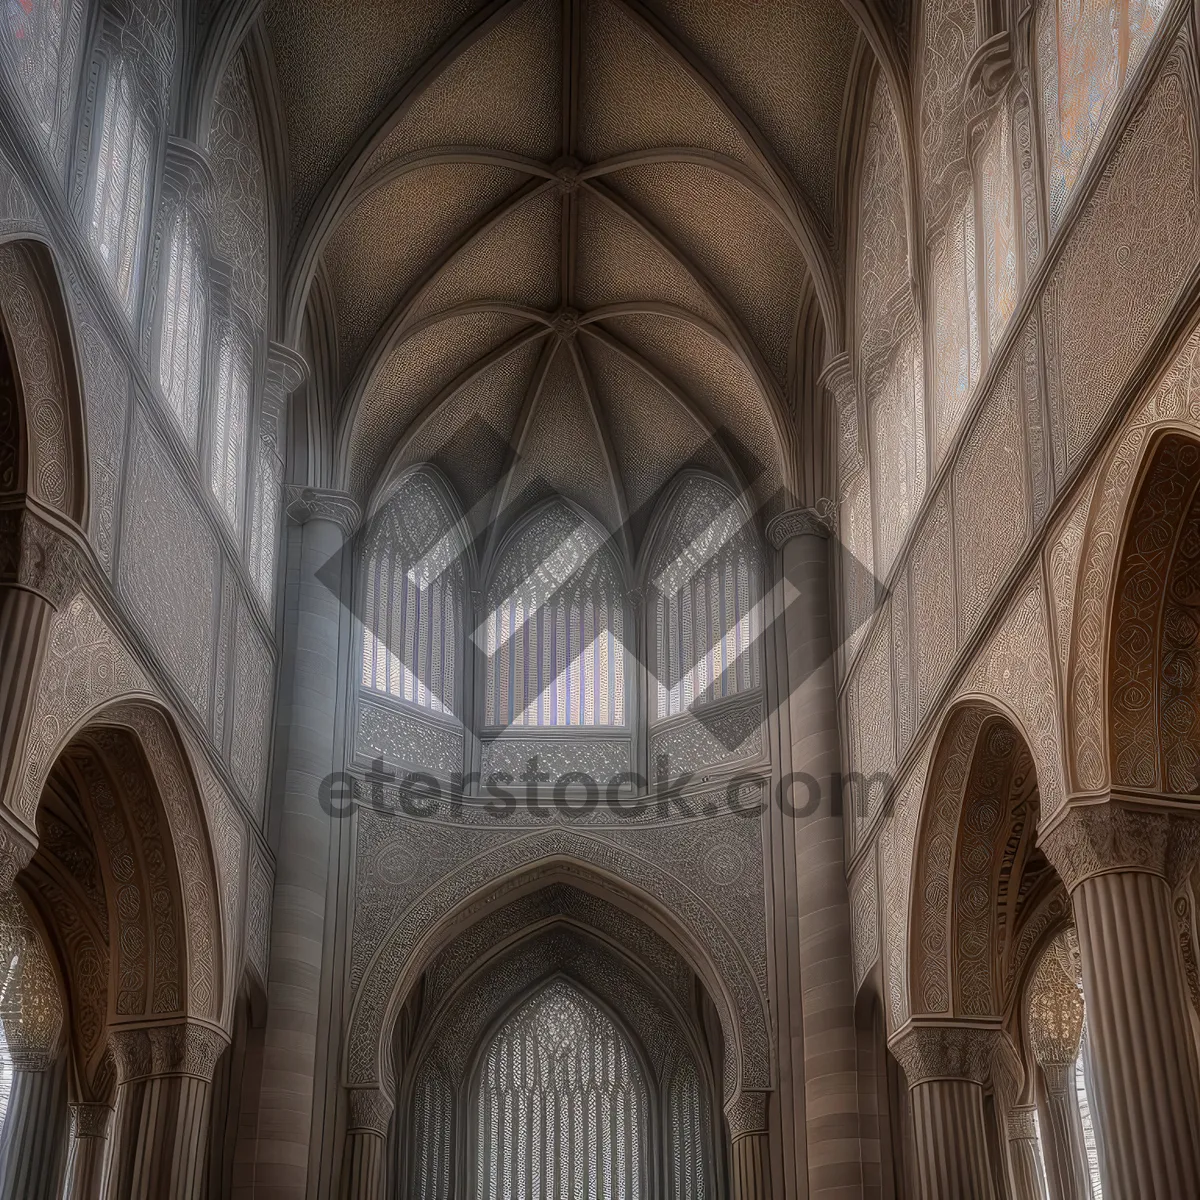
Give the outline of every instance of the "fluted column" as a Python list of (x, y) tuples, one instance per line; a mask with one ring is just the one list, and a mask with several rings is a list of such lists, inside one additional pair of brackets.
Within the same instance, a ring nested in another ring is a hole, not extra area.
[[(13, 497), (0, 506), (0, 807), (18, 808), (17, 793), (21, 787), (20, 768), (43, 660), (47, 633), (55, 610), (77, 589), (81, 556), (59, 517), (25, 497)], [(8, 888), (12, 881), (0, 874), (0, 887)]]
[(279, 708), (279, 728), (283, 739), (283, 787), (277, 799), (277, 848), (268, 980), (268, 1000), (254, 1169), (255, 1195), (302, 1200), (306, 1196), (315, 1119), (314, 1106), (322, 1016), (322, 988), (333, 819), (328, 779), (341, 765), (336, 752), (338, 702), (343, 682), (339, 659), (344, 623), (350, 619), (339, 591), (342, 551), (359, 516), (355, 504), (340, 493), (307, 490), (294, 496), (288, 510), (289, 520), (301, 527), (298, 568), (288, 576), (285, 621), (285, 676)]
[(1003, 1036), (999, 1031), (972, 1027), (923, 1025), (908, 1028), (890, 1047), (905, 1072), (910, 1090), (919, 1200), (996, 1200), (989, 1160), (984, 1112), (984, 1084), (990, 1077), (998, 1039)]
[[(787, 727), (790, 731), (790, 781), (772, 812), (771, 829), (784, 844), (775, 854), (776, 936), (791, 954), (776, 954), (779, 1020), (791, 1026), (780, 1031), (780, 1119), (786, 1192), (800, 1191), (806, 1179), (809, 1198), (862, 1196), (863, 1173), (858, 1104), (857, 1050), (849, 905), (840, 796), (840, 761), (831, 630), (829, 564), (831, 525), (822, 511), (804, 508), (779, 515), (768, 525), (768, 537), (783, 553), (783, 627), (786, 644)], [(796, 1154), (795, 1145), (802, 1139), (806, 1154)]]
[(1051, 1200), (1091, 1200), (1092, 1188), (1087, 1174), (1078, 1099), (1075, 1088), (1074, 1063), (1046, 1062), (1040, 1064), (1042, 1080), (1043, 1111), (1045, 1115), (1043, 1138), (1046, 1151), (1047, 1181)]
[(110, 1032), (118, 1079), (112, 1168), (107, 1192), (124, 1200), (201, 1200), (207, 1157), (210, 1085), (216, 1061), (229, 1041), (223, 1032), (205, 1024), (185, 1023)]
[(768, 1200), (772, 1197), (770, 1154), (767, 1113), (769, 1094), (760, 1092), (743, 1092), (726, 1107), (726, 1121), (730, 1138), (730, 1170), (731, 1200)]
[(1071, 892), (1081, 959), (1097, 1137), (1106, 1200), (1163, 1200), (1200, 1195), (1200, 1066), (1186, 1011), (1186, 987), (1174, 942), (1171, 887), (1195, 860), (1200, 823), (1165, 812), (1131, 808), (1116, 798), (1104, 803), (1071, 804), (1041, 837), (1045, 850)]
[(1035, 1121), (1036, 1109), (1034, 1105), (1022, 1105), (1011, 1108), (1005, 1115), (1005, 1131), (1010, 1169), (1010, 1179), (1014, 1200), (1042, 1200), (1042, 1166)]
[(0, 1137), (0, 1200), (59, 1200), (68, 1141), (67, 1118), (66, 1055), (58, 1054), (48, 1061), (46, 1057), (14, 1056), (8, 1107)]
[(70, 1139), (66, 1175), (65, 1200), (100, 1200), (113, 1110), (110, 1106), (98, 1103), (78, 1103), (70, 1106)]
[(388, 1128), (393, 1103), (383, 1092), (373, 1089), (350, 1089), (349, 1094), (349, 1121), (344, 1155), (343, 1200), (383, 1200), (386, 1177), (385, 1158)]

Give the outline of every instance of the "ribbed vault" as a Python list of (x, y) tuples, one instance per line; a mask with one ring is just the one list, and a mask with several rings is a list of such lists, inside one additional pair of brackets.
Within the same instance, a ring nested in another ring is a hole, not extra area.
[(267, 24), (282, 98), (292, 219), (285, 303), (291, 329), (316, 323), (327, 360), (317, 368), (335, 403), (328, 419), (337, 432), (332, 476), (367, 504), (377, 504), (397, 471), (417, 460), (435, 461), (455, 484), (475, 526), (499, 538), (519, 509), (555, 490), (588, 508), (634, 550), (658, 490), (686, 463), (701, 464), (750, 489), (768, 513), (794, 485), (798, 454), (795, 407), (819, 340), (840, 341), (839, 130), (858, 29), (839, 0), (760, 5), (690, 0), (448, 0), (412, 6), (379, 3), (332, 7), (310, 0), (268, 5)]

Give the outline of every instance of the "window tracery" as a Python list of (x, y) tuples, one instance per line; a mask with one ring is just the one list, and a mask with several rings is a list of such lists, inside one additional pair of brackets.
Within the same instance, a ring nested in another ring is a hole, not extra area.
[(527, 1200), (548, 1196), (585, 1200), (631, 1200), (642, 1195), (648, 1178), (646, 1156), (649, 1096), (632, 1048), (610, 1018), (566, 981), (555, 981), (529, 1001), (496, 1033), (483, 1058), (476, 1105), (474, 1193), (478, 1200)]
[(625, 726), (626, 720), (623, 589), (615, 566), (599, 534), (572, 510), (558, 504), (544, 510), (528, 523), (502, 557), (489, 593), (483, 632), (487, 658), (484, 722), (490, 727)]
[(943, 238), (933, 253), (934, 324), (932, 333), (933, 361), (933, 379), (938, 459), (945, 452), (965, 412), (970, 394), (980, 375), (981, 366), (974, 199), (969, 191), (951, 215)]
[(675, 716), (701, 705), (760, 688), (761, 564), (745, 511), (730, 491), (714, 480), (690, 479), (675, 498), (675, 509), (650, 570), (655, 719)]
[(460, 648), (464, 643), (465, 545), (455, 517), (432, 479), (423, 470), (408, 475), (372, 527), (366, 552), (362, 686), (433, 713), (452, 717), (460, 710)]
[(218, 380), (212, 427), (211, 462), (211, 484), (213, 492), (231, 524), (237, 525), (244, 467), (246, 435), (252, 379), (252, 351), (242, 335), (230, 327), (222, 336), (219, 355)]
[(1015, 308), (1018, 294), (1016, 225), (1015, 220), (1015, 179), (1011, 143), (1011, 124), (1007, 105), (1001, 105), (986, 135), (980, 165), (981, 239), (989, 349), (994, 350)]
[(411, 1193), (416, 1200), (450, 1200), (454, 1145), (453, 1126), (454, 1096), (443, 1069), (431, 1058), (423, 1066), (414, 1087), (412, 1142), (410, 1179)]
[(193, 443), (197, 435), (204, 362), (207, 302), (201, 255), (193, 219), (185, 208), (181, 207), (173, 222), (167, 261), (167, 273), (160, 333), (159, 376), (163, 392), (186, 437)]
[(73, 61), (78, 37), (78, 6), (74, 0), (7, 0), (1, 42), (6, 67), (23, 94), (26, 106), (46, 146), (53, 150), (59, 141), (59, 125), (71, 90)]
[(676, 1067), (668, 1090), (667, 1109), (669, 1191), (670, 1200), (701, 1200), (710, 1195), (709, 1170), (705, 1148), (704, 1123), (705, 1114), (699, 1075), (691, 1058), (683, 1058)]
[(126, 310), (132, 313), (134, 282), (138, 267), (151, 154), (151, 134), (129, 66), (122, 60), (113, 63), (108, 71), (102, 108), (90, 229), (91, 240)]
[(1048, 160), (1047, 169), (1051, 229), (1060, 224), (1068, 199), (1108, 125), (1125, 84), (1146, 53), (1168, 0), (1117, 0), (1105, 4), (1075, 0), (1042, 0), (1037, 10), (1036, 51)]
[(255, 469), (250, 538), (249, 569), (264, 602), (269, 606), (274, 596), (276, 555), (278, 545), (284, 465), (278, 451), (276, 438), (273, 432), (260, 434), (258, 445), (258, 457)]

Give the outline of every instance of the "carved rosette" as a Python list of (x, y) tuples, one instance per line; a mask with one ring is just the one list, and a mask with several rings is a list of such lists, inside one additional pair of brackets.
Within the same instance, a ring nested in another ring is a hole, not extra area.
[(735, 1141), (741, 1137), (765, 1132), (768, 1127), (768, 1105), (770, 1093), (763, 1091), (741, 1091), (724, 1107), (731, 1140)]
[(112, 1107), (101, 1103), (77, 1103), (70, 1106), (71, 1133), (74, 1138), (92, 1138), (107, 1139), (109, 1132), (109, 1125), (113, 1112)]
[(1012, 1048), (1007, 1035), (998, 1028), (955, 1025), (912, 1025), (890, 1044), (891, 1051), (904, 1070), (909, 1087), (935, 1080), (967, 1080), (981, 1085), (1003, 1078), (1009, 1072), (1008, 1053)]
[(118, 1081), (123, 1085), (142, 1078), (168, 1076), (189, 1076), (211, 1082), (217, 1059), (228, 1044), (228, 1036), (218, 1028), (193, 1022), (183, 1022), (178, 1024), (143, 1028), (114, 1030), (110, 1035)]
[(1175, 887), (1186, 875), (1200, 855), (1200, 820), (1175, 812), (1131, 808), (1117, 798), (1105, 802), (1071, 804), (1039, 839), (1049, 860), (1061, 876), (1069, 892), (1086, 880), (1106, 872), (1129, 871), (1160, 875)]
[(833, 500), (821, 498), (814, 507), (790, 509), (773, 517), (766, 527), (766, 537), (776, 549), (780, 549), (793, 538), (804, 536), (814, 536), (824, 538), (831, 538), (836, 533), (836, 520)]
[(346, 493), (324, 489), (289, 486), (285, 490), (286, 511), (290, 520), (297, 525), (303, 525), (314, 520), (329, 521), (339, 526), (347, 538), (352, 536), (360, 524), (362, 517), (361, 509), (355, 500)]
[(348, 1132), (371, 1133), (386, 1137), (393, 1107), (393, 1101), (379, 1088), (350, 1088), (348, 1092), (349, 1121)]
[(61, 607), (78, 589), (82, 572), (82, 555), (77, 545), (62, 531), (28, 507), (22, 506), (0, 510), (0, 585), (14, 585), (38, 593), (55, 608)]

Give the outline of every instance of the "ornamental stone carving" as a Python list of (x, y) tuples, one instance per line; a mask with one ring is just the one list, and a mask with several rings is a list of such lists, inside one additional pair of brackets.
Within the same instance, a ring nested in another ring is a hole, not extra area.
[(349, 494), (325, 489), (290, 486), (285, 487), (285, 509), (290, 520), (297, 525), (303, 525), (313, 520), (326, 520), (338, 525), (347, 537), (353, 536), (362, 519), (362, 512), (358, 504)]
[(744, 1136), (765, 1132), (768, 1127), (768, 1106), (771, 1093), (766, 1091), (741, 1091), (724, 1108), (731, 1141), (735, 1141)]
[(12, 888), (16, 875), (28, 865), (35, 851), (35, 846), (4, 819), (0, 819), (0, 891), (6, 892)]
[(227, 1035), (217, 1027), (193, 1022), (183, 1022), (178, 1024), (112, 1030), (109, 1034), (119, 1083), (124, 1085), (142, 1078), (169, 1076), (189, 1076), (210, 1082), (218, 1059), (229, 1042)]
[(993, 1080), (1006, 1066), (1000, 1056), (1006, 1054), (1011, 1045), (1006, 1034), (998, 1028), (960, 1025), (915, 1025), (902, 1032), (890, 1045), (892, 1053), (903, 1068), (909, 1086), (938, 1079), (966, 1080), (983, 1085)]
[(349, 1114), (348, 1133), (364, 1132), (377, 1134), (381, 1137), (386, 1137), (394, 1102), (380, 1089), (376, 1088), (347, 1088)]
[(114, 1109), (107, 1104), (84, 1102), (70, 1105), (71, 1132), (74, 1138), (89, 1138), (107, 1139), (109, 1132), (109, 1125)]
[(1173, 885), (1181, 881), (1200, 856), (1200, 820), (1174, 812), (1134, 808), (1117, 798), (1098, 803), (1079, 802), (1069, 805), (1041, 836), (1044, 851), (1071, 892), (1090, 877), (1113, 871), (1133, 871), (1159, 875)]
[(770, 520), (766, 528), (767, 539), (777, 549), (781, 549), (790, 539), (801, 536), (832, 537), (836, 534), (836, 504), (831, 498), (820, 498), (814, 507), (796, 508), (780, 513)]
[(22, 505), (0, 511), (0, 584), (16, 585), (38, 593), (57, 609), (77, 590), (83, 568), (83, 555), (76, 543), (62, 530), (31, 508)]

